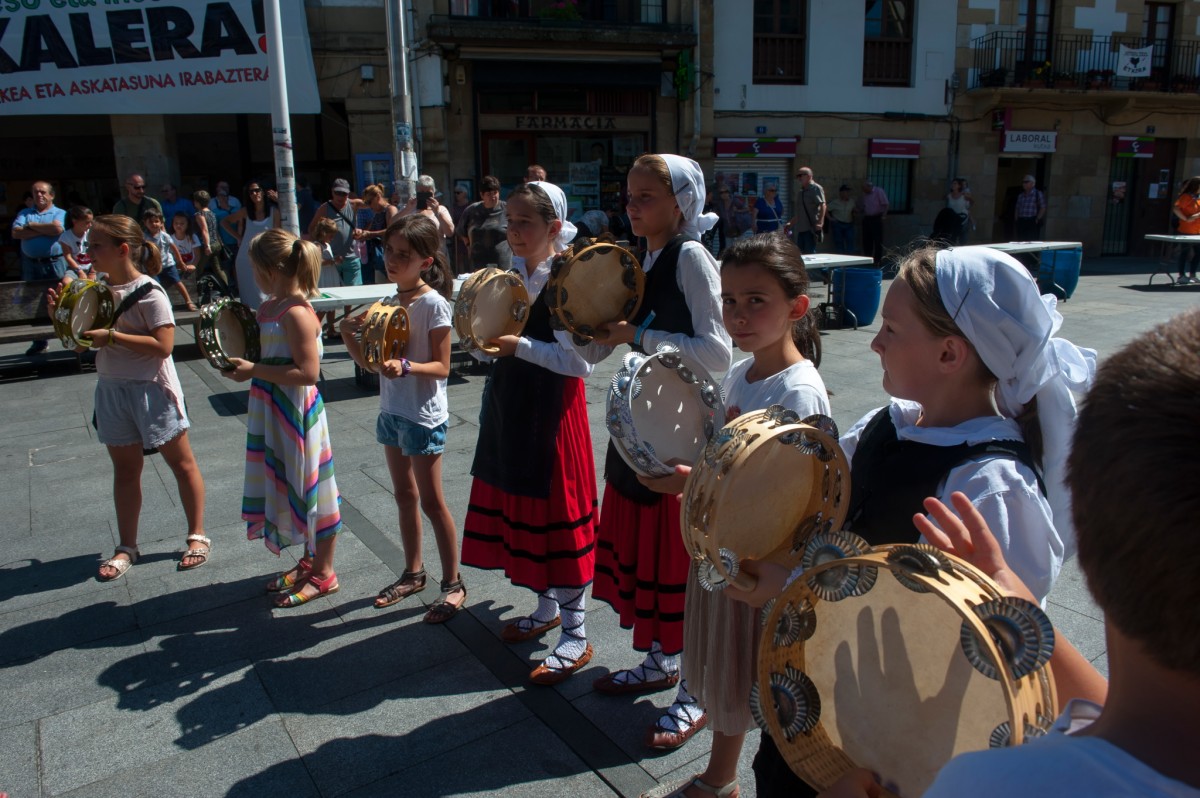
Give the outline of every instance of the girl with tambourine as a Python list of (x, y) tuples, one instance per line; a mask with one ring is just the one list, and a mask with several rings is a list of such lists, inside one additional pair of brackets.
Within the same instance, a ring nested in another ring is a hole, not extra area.
[(513, 270), (522, 278), (531, 301), (522, 336), (505, 335), (488, 342), (499, 348), (484, 390), (477, 447), (471, 471), (474, 477), (464, 531), (462, 563), (482, 568), (502, 569), (512, 582), (538, 593), (537, 608), (503, 628), (501, 638), (510, 644), (533, 639), (561, 625), (560, 637), (551, 654), (531, 673), (530, 681), (548, 686), (562, 682), (591, 659), (593, 651), (585, 636), (585, 590), (593, 580), (597, 506), (595, 473), (583, 378), (591, 374), (591, 367), (572, 346), (569, 333), (551, 329), (549, 308), (542, 295), (554, 256), (568, 247), (576, 232), (568, 219), (564, 192), (552, 183), (533, 181), (515, 189), (506, 201), (507, 239), (513, 253)]
[[(633, 628), (633, 649), (646, 653), (642, 664), (610, 673), (593, 684), (599, 692), (615, 695), (651, 692), (678, 685), (675, 702), (646, 732), (645, 743), (653, 749), (666, 750), (680, 746), (707, 723), (703, 711), (679, 678), (679, 655), (683, 648), (684, 593), (690, 564), (680, 533), (680, 502), (677, 496), (657, 493), (644, 487), (610, 442), (605, 463), (605, 487), (598, 541), (594, 596), (611, 604), (618, 611), (622, 628)], [(717, 222), (716, 214), (702, 214), (705, 192), (704, 175), (695, 161), (674, 154), (640, 156), (628, 172), (628, 211), (634, 234), (648, 241), (641, 268), (646, 272), (645, 295), (634, 320), (602, 326), (592, 343), (581, 350), (589, 361), (598, 362), (624, 343), (643, 353), (653, 353), (661, 343), (669, 343), (713, 374), (724, 373), (731, 363), (732, 347), (721, 321), (720, 276), (716, 261), (698, 239)]]
[[(762, 234), (734, 242), (723, 254), (721, 273), (723, 322), (735, 345), (752, 356), (734, 364), (721, 384), (726, 398), (726, 422), (747, 413), (779, 404), (803, 417), (831, 414), (828, 392), (817, 370), (821, 342), (807, 294), (809, 282), (798, 247), (782, 236)], [(675, 796), (736, 795), (737, 766), (747, 730), (755, 724), (746, 698), (754, 685), (760, 626), (759, 611), (745, 603), (732, 601), (721, 591), (706, 591), (698, 581), (695, 567), (688, 574), (684, 620), (683, 675), (706, 714), (713, 736), (708, 767), (698, 775), (659, 789), (654, 795)], [(690, 466), (678, 465), (673, 476), (656, 479), (642, 477), (642, 483), (653, 490), (672, 495), (682, 494)], [(804, 353), (814, 353), (812, 361)]]
[[(951, 493), (963, 492), (991, 527), (1012, 570), (1026, 583), (1038, 601), (1044, 602), (1066, 558), (1074, 552), (1069, 493), (1063, 479), (1078, 400), (1095, 375), (1095, 353), (1055, 336), (1062, 322), (1052, 295), (1040, 296), (1038, 286), (1024, 266), (1008, 255), (984, 246), (917, 250), (905, 259), (883, 305), (881, 329), (870, 344), (884, 368), (883, 387), (892, 398), (890, 404), (865, 416), (839, 439), (852, 470), (852, 489), (846, 527), (870, 544), (918, 542), (913, 516), (923, 513), (923, 499), (933, 495), (949, 506)], [(808, 795), (813, 793), (790, 769), (770, 737), (764, 734), (754, 765), (758, 795)], [(726, 588), (727, 595), (759, 606), (782, 591), (790, 575), (781, 566), (743, 561), (743, 570), (759, 578), (754, 591)]]
[[(212, 541), (204, 535), (204, 483), (189, 443), (187, 418), (182, 390), (172, 357), (175, 324), (170, 302), (163, 287), (151, 278), (163, 267), (157, 247), (144, 239), (143, 231), (131, 218), (121, 215), (103, 215), (95, 219), (87, 238), (94, 271), (106, 274), (117, 305), (116, 318), (110, 328), (86, 331), (95, 350), (98, 379), (95, 394), (95, 422), (98, 440), (106, 446), (114, 468), (114, 498), (120, 542), (113, 556), (101, 563), (97, 579), (107, 582), (121, 577), (139, 559), (138, 530), (142, 502), (141, 481), (145, 450), (158, 450), (176, 478), (188, 527), (187, 547), (178, 564), (178, 570), (190, 570), (206, 563)], [(51, 288), (47, 299), (52, 317), (55, 311), (57, 293)]]
[[(380, 411), (376, 426), (377, 441), (383, 446), (399, 516), (399, 527), (406, 558), (405, 570), (399, 579), (383, 589), (374, 600), (375, 608), (386, 608), (426, 588), (427, 576), (423, 565), (421, 511), (425, 512), (432, 525), (441, 560), (441, 595), (423, 617), (427, 623), (443, 623), (455, 615), (466, 600), (467, 592), (460, 575), (457, 532), (442, 491), (442, 460), (449, 418), (445, 383), (450, 371), (452, 310), (447, 298), (453, 289), (453, 276), (441, 246), (442, 238), (435, 222), (424, 215), (411, 215), (392, 222), (381, 239), (386, 276), (397, 286), (396, 300), (406, 309), (410, 331), (403, 358), (384, 360), (380, 368)], [(357, 333), (366, 322), (366, 313), (341, 321), (341, 336), (351, 357), (363, 368), (368, 368)]]
[(327, 420), (321, 395), (317, 388), (322, 352), (321, 325), (307, 299), (315, 294), (321, 265), (320, 248), (281, 229), (270, 229), (246, 241), (243, 249), (253, 267), (254, 286), (244, 286), (268, 297), (257, 310), (262, 355), (258, 362), (230, 357), (234, 369), (220, 374), (237, 382), (251, 381), (247, 411), (247, 444), (242, 513), (250, 540), (261, 538), (269, 550), (277, 555), (284, 547), (302, 543), (305, 551), (295, 567), (267, 583), (267, 592), (276, 594), (275, 607), (292, 608), (336, 591), (340, 588), (333, 564), (337, 536), (342, 527)]

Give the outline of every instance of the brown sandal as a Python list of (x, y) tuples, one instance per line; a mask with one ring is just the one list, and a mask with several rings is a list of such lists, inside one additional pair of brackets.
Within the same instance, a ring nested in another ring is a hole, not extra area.
[[(467, 596), (467, 592), (462, 577), (452, 582), (444, 580), (440, 582), (441, 592), (439, 600), (430, 606), (423, 620), (427, 623), (434, 624), (444, 623), (452, 618), (464, 606)], [(462, 600), (456, 605), (447, 600), (452, 595), (461, 592)]]
[(380, 591), (375, 600), (374, 607), (380, 609), (392, 606), (407, 597), (424, 590), (427, 582), (426, 572), (423, 568), (418, 572), (405, 571), (399, 580)]

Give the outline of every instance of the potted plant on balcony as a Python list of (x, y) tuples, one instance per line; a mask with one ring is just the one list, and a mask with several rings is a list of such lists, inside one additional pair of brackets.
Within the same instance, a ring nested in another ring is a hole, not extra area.
[(1089, 82), (1089, 87), (1094, 90), (1104, 90), (1109, 88), (1115, 75), (1114, 69), (1093, 69), (1088, 71), (1087, 75)]
[(1025, 81), (1024, 85), (1029, 88), (1045, 88), (1052, 73), (1052, 65), (1050, 61), (1045, 61), (1043, 64), (1032, 69)]
[(1076, 87), (1079, 81), (1077, 76), (1073, 73), (1065, 71), (1055, 71), (1052, 76), (1052, 85), (1057, 88), (1064, 89)]
[(579, 9), (577, 0), (560, 0), (548, 3), (541, 8), (539, 15), (543, 20), (566, 21), (578, 21), (582, 19)]

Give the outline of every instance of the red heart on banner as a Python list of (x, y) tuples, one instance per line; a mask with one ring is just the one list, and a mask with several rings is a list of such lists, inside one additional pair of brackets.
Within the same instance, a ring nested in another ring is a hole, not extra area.
[(260, 49), (263, 53), (267, 53), (267, 40), (265, 35), (260, 36), (258, 41), (258, 45)]

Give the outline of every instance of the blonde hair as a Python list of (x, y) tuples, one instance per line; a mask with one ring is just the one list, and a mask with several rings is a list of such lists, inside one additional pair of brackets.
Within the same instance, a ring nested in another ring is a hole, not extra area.
[(366, 187), (362, 194), (362, 199), (366, 202), (372, 202), (376, 197), (386, 198), (388, 194), (385, 188), (382, 184), (374, 184)]
[(678, 214), (675, 225), (675, 231), (679, 230), (684, 222), (682, 208), (678, 205), (669, 168), (666, 161), (658, 155), (646, 153), (640, 156), (635, 160), (630, 170), (644, 170), (661, 182), (666, 189), (669, 197), (675, 203)]
[(318, 220), (315, 233), (316, 239), (323, 243), (329, 239), (324, 238), (328, 236), (331, 238), (337, 234), (337, 224), (331, 219), (326, 217)]
[(104, 235), (116, 245), (125, 244), (129, 246), (129, 258), (135, 267), (150, 276), (158, 275), (162, 269), (162, 260), (157, 246), (153, 243), (145, 240), (142, 228), (131, 218), (122, 214), (107, 214), (95, 217), (90, 235), (93, 241), (96, 235)]
[(253, 267), (266, 275), (278, 271), (295, 280), (300, 292), (306, 296), (316, 295), (321, 265), (321, 250), (316, 244), (301, 240), (289, 232), (281, 229), (270, 229), (254, 237), (249, 244), (249, 252)]

